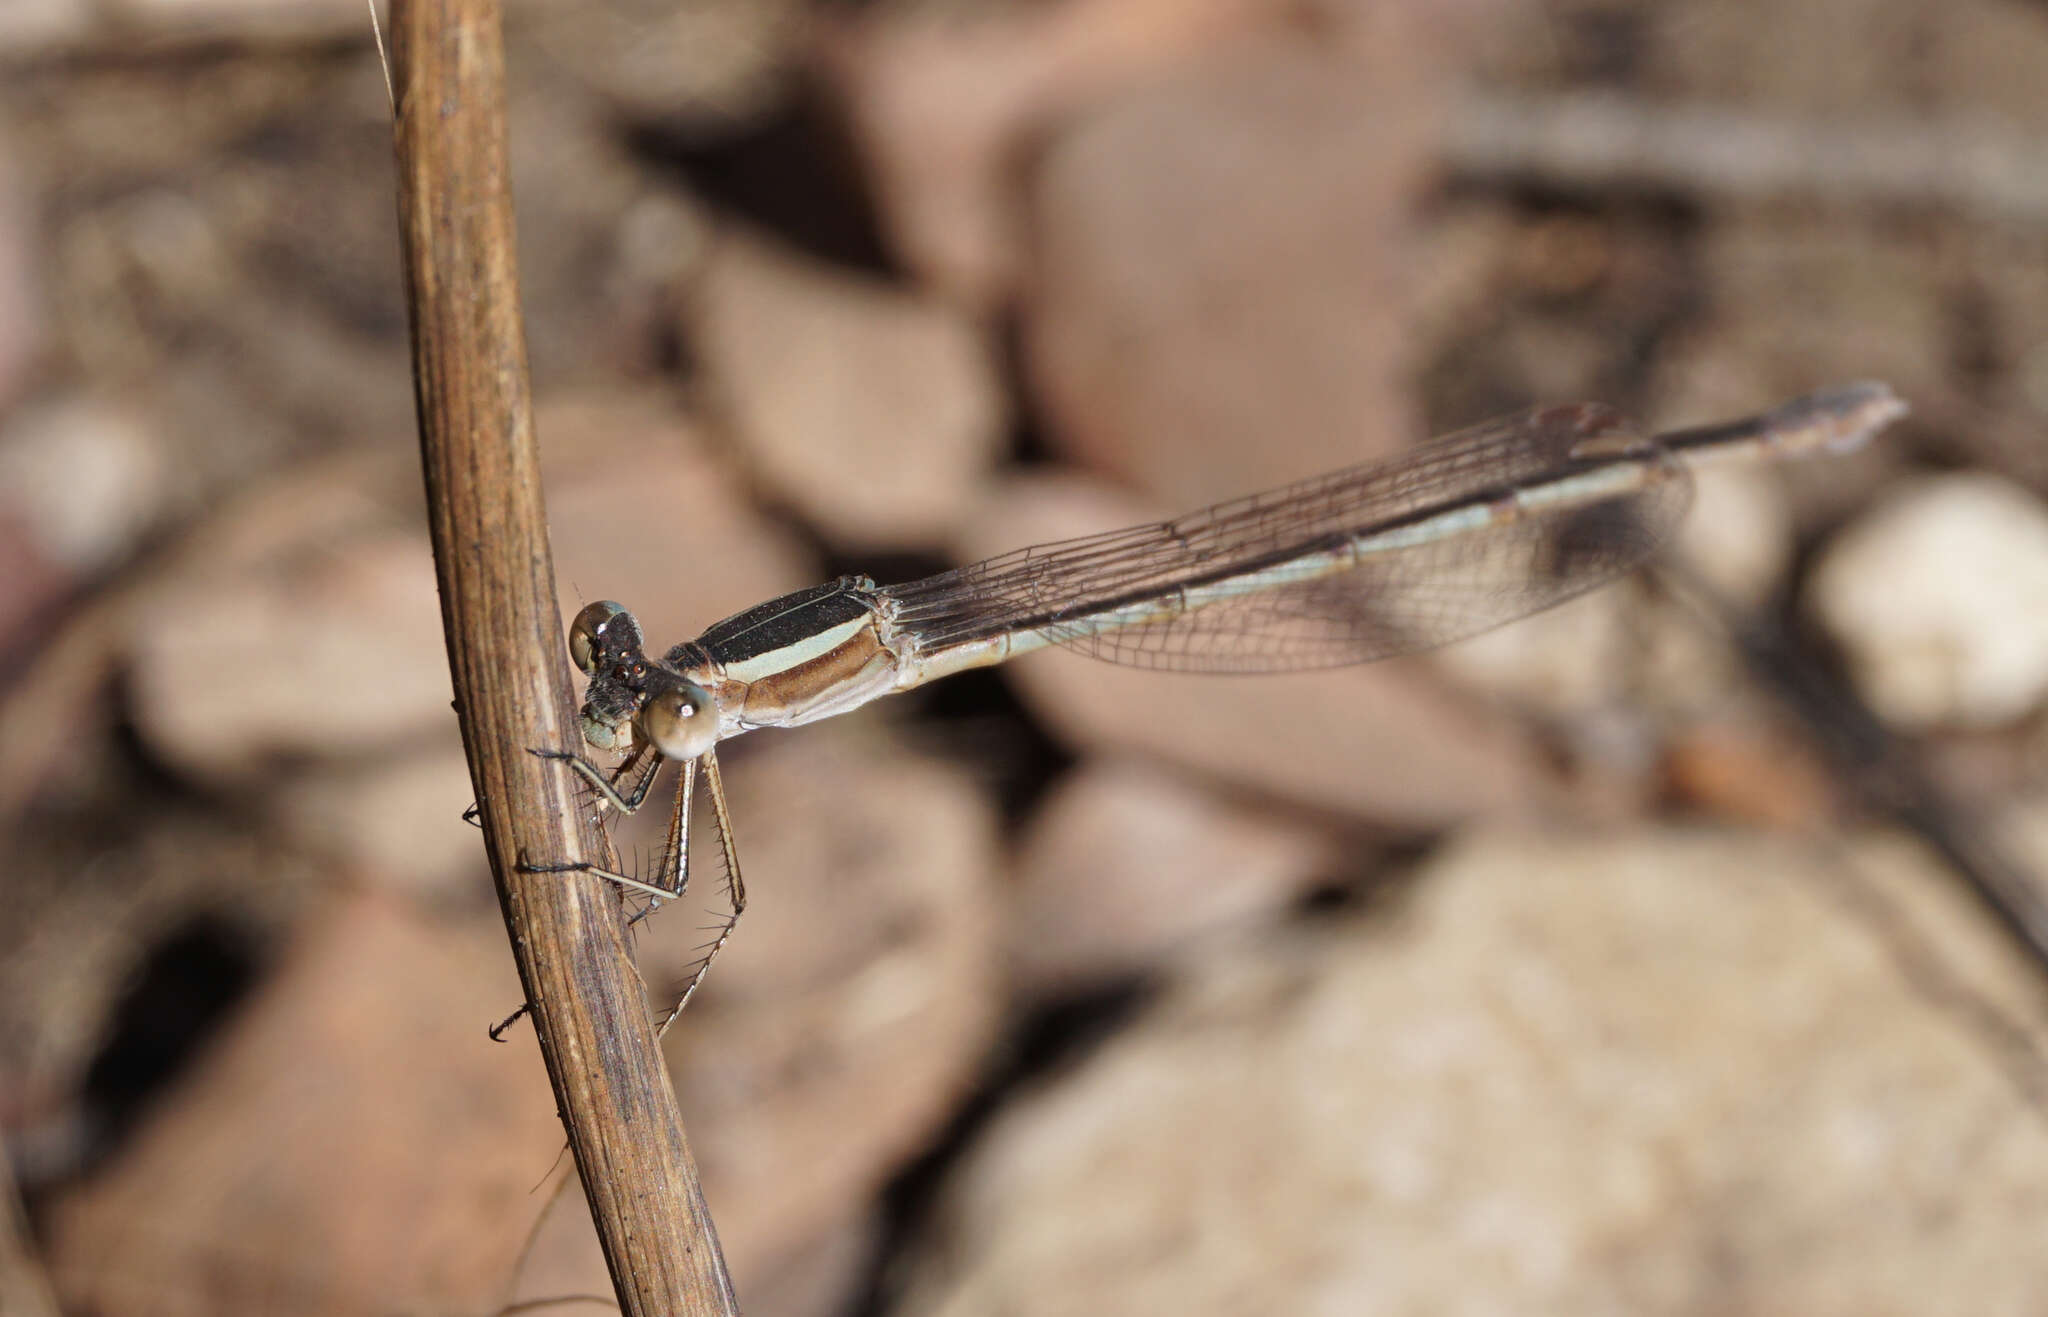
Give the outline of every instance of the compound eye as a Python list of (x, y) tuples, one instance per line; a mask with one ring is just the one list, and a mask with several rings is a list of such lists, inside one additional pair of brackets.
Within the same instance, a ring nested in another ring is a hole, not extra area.
[(573, 661), (586, 676), (595, 675), (598, 659), (598, 652), (605, 628), (616, 618), (627, 614), (622, 605), (604, 599), (587, 605), (576, 616), (569, 627), (567, 644)]
[(638, 715), (640, 726), (647, 739), (666, 757), (677, 760), (695, 759), (714, 746), (719, 738), (719, 723), (717, 707), (708, 692), (693, 683), (682, 682), (666, 687), (655, 694)]

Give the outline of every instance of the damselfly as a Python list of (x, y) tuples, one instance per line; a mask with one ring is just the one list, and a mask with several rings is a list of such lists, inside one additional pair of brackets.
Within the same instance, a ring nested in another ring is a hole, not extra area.
[(1857, 383), (1810, 395), (1754, 417), (1647, 438), (1602, 404), (1533, 409), (1446, 436), (1385, 463), (1363, 465), (1157, 523), (1023, 549), (913, 582), (884, 586), (856, 575), (756, 605), (653, 659), (632, 614), (609, 600), (584, 607), (567, 632), (570, 654), (589, 679), (580, 724), (591, 746), (630, 755), (611, 776), (576, 752), (535, 750), (572, 768), (612, 807), (630, 815), (641, 807), (664, 759), (680, 765), (668, 840), (656, 882), (582, 863), (524, 866), (535, 871), (589, 871), (660, 900), (681, 897), (689, 880), (689, 824), (698, 770), (704, 771), (732, 905), (674, 1008), (680, 1012), (731, 935), (746, 902), (715, 750), (718, 742), (758, 728), (799, 726), (948, 675), (1056, 644), (1117, 663), (1181, 672), (1265, 673), (1340, 666), (1433, 648), (1556, 605), (1640, 565), (1665, 543), (1690, 503), (1689, 465), (1712, 459), (1795, 456), (1852, 449), (1906, 410), (1884, 384)]

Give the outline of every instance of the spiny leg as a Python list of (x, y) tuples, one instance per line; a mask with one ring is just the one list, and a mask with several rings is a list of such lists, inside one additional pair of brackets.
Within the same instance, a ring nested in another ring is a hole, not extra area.
[[(648, 744), (638, 745), (608, 778), (586, 760), (564, 752), (531, 750), (537, 757), (569, 763), (607, 802), (625, 814), (634, 813), (644, 801), (663, 760)], [(628, 920), (629, 927), (658, 908), (663, 900), (679, 895), (681, 890), (671, 891), (587, 862), (571, 862), (539, 864), (522, 860), (514, 866), (523, 873), (589, 872), (650, 896), (650, 903)], [(503, 1034), (515, 1023), (533, 1010), (529, 1001), (487, 1031), (493, 1041), (503, 1041)], [(649, 761), (630, 794), (622, 797), (616, 786), (645, 759)], [(686, 816), (690, 774), (686, 772), (677, 808)], [(473, 803), (463, 815), (464, 820), (480, 827), (480, 803)]]
[[(658, 1035), (664, 1035), (679, 1017), (702, 982), (716, 957), (729, 941), (746, 905), (746, 894), (735, 845), (720, 771), (714, 750), (706, 750), (701, 757), (712, 806), (712, 820), (720, 844), (731, 908), (674, 1006), (658, 1027)], [(687, 883), (686, 868), (682, 882)]]
[(585, 861), (566, 861), (549, 863), (523, 863), (518, 866), (521, 872), (546, 874), (575, 872), (587, 873), (648, 896), (657, 901), (673, 900), (676, 893), (658, 885)]
[[(542, 864), (521, 864), (522, 871), (545, 873), (578, 872), (589, 873), (651, 897), (656, 903), (681, 897), (688, 884), (688, 825), (697, 761), (691, 760), (680, 764), (668, 841), (655, 883), (586, 861), (572, 861)], [(637, 787), (629, 814), (643, 801), (653, 774), (652, 768)], [(580, 772), (589, 766), (571, 756), (543, 755), (567, 761)], [(665, 881), (672, 875), (676, 878), (672, 885)], [(621, 772), (633, 765), (630, 759)]]
[[(677, 789), (673, 797), (671, 819), (656, 879), (669, 899), (680, 899), (687, 891), (690, 879), (689, 856), (689, 831), (698, 761), (690, 760), (680, 764)], [(660, 907), (658, 899), (628, 921), (631, 925)]]
[(651, 750), (644, 744), (636, 749), (614, 775), (608, 776), (594, 764), (579, 755), (565, 751), (530, 747), (529, 752), (539, 758), (563, 763), (577, 774), (609, 805), (624, 815), (635, 814), (644, 802), (659, 768), (661, 757), (656, 753), (648, 770), (637, 782), (631, 791), (622, 795), (615, 784)]
[(504, 1036), (511, 1026), (533, 1011), (530, 1003), (523, 1003), (520, 1007), (499, 1023), (489, 1028), (488, 1035), (493, 1042), (505, 1042)]
[[(631, 791), (626, 793), (624, 798), (637, 804), (645, 799), (664, 761), (663, 757), (649, 744), (643, 743), (636, 746), (610, 775), (607, 782), (618, 795), (618, 784), (638, 769), (640, 773)], [(640, 768), (645, 760), (645, 768)]]
[[(714, 821), (725, 869), (731, 908), (685, 986), (677, 1002), (662, 1021), (658, 1031), (664, 1034), (680, 1015), (704, 979), (713, 961), (729, 941), (747, 902), (716, 753), (708, 749), (698, 760), (683, 761), (679, 769), (679, 780), (661, 876), (673, 875), (673, 886), (661, 886), (584, 861), (520, 865), (526, 872), (587, 872), (660, 901), (681, 897), (689, 883), (689, 828), (697, 766), (701, 760), (710, 791)], [(535, 755), (567, 764), (621, 814), (633, 814), (642, 806), (655, 772), (651, 768), (632, 791), (622, 796), (601, 771), (580, 756), (558, 751), (533, 750)]]
[[(634, 807), (623, 810), (630, 814), (644, 798), (661, 761), (658, 755), (654, 756), (633, 791), (622, 796), (616, 786), (648, 753), (650, 746), (643, 745), (636, 748), (610, 775), (607, 781), (593, 784), (607, 802), (622, 808), (629, 799)], [(589, 780), (592, 773), (600, 772), (592, 764), (566, 752), (536, 750), (529, 751), (541, 758), (572, 761), (579, 774)], [(462, 821), (481, 829), (481, 802), (473, 802), (462, 813)]]

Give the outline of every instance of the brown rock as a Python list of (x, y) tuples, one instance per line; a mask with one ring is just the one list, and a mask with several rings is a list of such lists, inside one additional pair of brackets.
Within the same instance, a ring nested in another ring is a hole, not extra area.
[(1021, 846), (1012, 914), (1005, 922), (1011, 961), (1027, 992), (1068, 992), (1147, 967), (1190, 945), (1268, 923), (1318, 879), (1328, 878), (1337, 861), (1337, 848), (1328, 834), (1248, 806), (1239, 795), (1210, 790), (1157, 766), (1128, 758), (1087, 762), (1056, 785), (1027, 827)]
[[(1836, 857), (1737, 836), (1646, 832), (1596, 841), (1500, 834), (1461, 845), (1434, 867), (1398, 922), (1369, 919), (1261, 940), (1190, 964), (1181, 987), (1130, 1032), (1001, 1117), (968, 1157), (932, 1218), (943, 1223), (915, 1263), (902, 1314), (1140, 1312), (1683, 1311), (1704, 1295), (1743, 1311), (1858, 1314), (1899, 1309), (1899, 1295), (1939, 1293), (1957, 1311), (2023, 1310), (2038, 1291), (2041, 1257), (2031, 1208), (2048, 1167), (2048, 1132), (1999, 1068), (1997, 1051), (1893, 954), (1887, 937), (1837, 899)], [(1943, 957), (1982, 962), (1994, 939), (1980, 926), (1944, 930)], [(1900, 854), (1880, 844), (1853, 852), (1861, 870), (1895, 866)], [(2025, 975), (2006, 964), (2007, 988), (2024, 991)], [(1940, 885), (1921, 861), (1911, 882)]]
[[(735, 1288), (749, 1317), (829, 1317), (849, 1311), (857, 1299), (881, 1231), (874, 1212), (863, 1212), (855, 1218), (818, 1232), (790, 1253), (735, 1276)], [(572, 1181), (555, 1195), (521, 1264), (517, 1286), (507, 1303), (557, 1304), (572, 1296), (595, 1295), (609, 1299), (613, 1288), (588, 1208)], [(721, 1240), (728, 1233), (721, 1221)]]
[[(1711, 300), (1688, 332), (1671, 336), (1653, 364), (1659, 416), (1681, 417), (1731, 416), (1812, 389), (1825, 380), (1883, 379), (1916, 407), (1951, 394), (1940, 365), (1928, 357), (1946, 337), (1944, 286), (1924, 236), (1903, 234), (1860, 207), (1825, 226), (1792, 215), (1793, 208), (1735, 208), (1703, 232), (1697, 253), (1699, 287), (1711, 290)], [(1888, 434), (1852, 458), (1788, 466), (1782, 476), (1798, 507), (1838, 512), (1860, 497), (1896, 457), (1897, 438)], [(1825, 317), (1812, 314), (1815, 305), (1830, 308)]]
[(34, 647), (37, 628), (59, 602), (79, 588), (78, 577), (47, 556), (34, 528), (24, 520), (0, 509), (0, 645), (11, 651)]
[(11, 1168), (0, 1160), (0, 1172), (5, 1172), (10, 1186), (4, 1202), (0, 1202), (0, 1306), (16, 1317), (57, 1317), (60, 1311), (56, 1297), (30, 1236), (28, 1222), (15, 1189)]
[(790, 67), (806, 10), (799, 0), (709, 0), (683, 5), (642, 5), (629, 0), (596, 0), (568, 8), (545, 4), (525, 4), (522, 29), (551, 62), (570, 73), (590, 93), (604, 99), (617, 118), (733, 126), (766, 113), (789, 91)]
[(789, 591), (817, 583), (821, 574), (790, 536), (760, 516), (738, 475), (711, 454), (698, 423), (657, 398), (630, 395), (623, 398), (563, 397), (540, 407), (536, 421), (544, 440), (551, 534), (565, 623), (583, 604), (608, 597), (627, 606), (641, 622), (649, 649), (658, 653), (692, 637), (723, 617)]
[(271, 766), (272, 757), (357, 753), (404, 740), (450, 721), (448, 677), (430, 554), (417, 520), (417, 462), (387, 454), (361, 453), (305, 465), (231, 503), (200, 524), (173, 555), (117, 608), (136, 723), (143, 738), (168, 762), (204, 777), (243, 783)]
[(548, 1200), (520, 1258), (512, 1290), (505, 1298), (506, 1304), (537, 1303), (566, 1300), (569, 1296), (598, 1296), (610, 1302), (615, 1292), (587, 1200), (578, 1191), (573, 1176), (559, 1180), (548, 1195)]
[(1287, 6), (1267, 0), (1071, 0), (1051, 6), (1006, 6), (978, 12), (930, 12), (912, 7), (884, 7), (822, 29), (821, 67), (836, 90), (867, 166), (894, 248), (924, 282), (962, 305), (987, 310), (1009, 299), (1023, 266), (1025, 237), (1015, 180), (1030, 149), (1047, 127), (1112, 88), (1145, 78), (1284, 15)]
[(285, 758), (367, 753), (392, 747), (427, 731), (453, 732), (449, 678), (431, 555), (425, 533), (355, 523), (344, 541), (323, 533), (335, 523), (327, 518), (324, 525), (278, 526), (266, 561), (246, 564), (215, 556), (170, 580), (137, 611), (129, 678), (138, 729), (159, 756), (198, 778), (225, 783), (249, 781)]
[(1672, 793), (1687, 804), (1756, 826), (1812, 829), (1824, 827), (1837, 811), (1837, 792), (1825, 766), (1816, 760), (1812, 746), (1792, 739), (1779, 730), (1728, 723), (1706, 723), (1673, 740), (1665, 761)]
[(863, 546), (912, 546), (929, 543), (951, 527), (1005, 434), (1004, 400), (979, 327), (958, 311), (828, 267), (761, 239), (734, 233), (718, 243), (692, 289), (691, 335), (712, 389), (760, 478), (836, 541)]
[(280, 781), (268, 807), (289, 836), (369, 882), (384, 884), (420, 899), (450, 898), (484, 900), (489, 892), (481, 834), (457, 821), (475, 798), (467, 763), (457, 738), (447, 737), (409, 753), (381, 755), (359, 762), (329, 762), (311, 766)]
[(1130, 477), (1171, 505), (1191, 507), (1389, 454), (1416, 428), (1407, 408), (1402, 229), (1429, 174), (1426, 148), (1434, 101), (1424, 90), (1425, 46), (1395, 42), (1367, 63), (1350, 44), (1289, 33), (1236, 45), (1203, 65), (1106, 103), (1050, 143), (1031, 192), (1036, 231), (1032, 280), (1025, 303), (1027, 362), (1061, 448), (1089, 465)]
[[(32, 219), (41, 203), (24, 185), (22, 174), (14, 166), (10, 144), (0, 138), (0, 407), (14, 403), (46, 335), (43, 289), (35, 252)], [(86, 16), (83, 7), (70, 0), (16, 0), (0, 14), (0, 51), (29, 49), (53, 43), (82, 24)]]
[[(230, 789), (272, 788), (290, 829), (408, 886), (429, 886), (475, 872), (476, 837), (453, 821), (469, 799), (459, 756), (437, 592), (426, 538), (408, 525), (405, 487), (418, 478), (410, 460), (378, 458), (316, 466), (269, 487), (218, 515), (121, 618), (131, 649), (128, 678), (141, 733), (162, 758), (201, 779)], [(657, 651), (689, 638), (720, 617), (816, 579), (801, 553), (753, 511), (736, 480), (702, 450), (688, 420), (653, 400), (628, 396), (603, 402), (564, 400), (540, 408), (553, 537), (565, 619), (601, 591), (635, 609)], [(287, 760), (305, 772), (280, 776), (276, 767)], [(447, 827), (435, 829), (427, 818), (444, 809)]]
[(171, 808), (145, 794), (116, 816), (76, 809), (38, 813), (37, 825), (9, 829), (8, 921), (0, 924), (0, 1112), (6, 1112), (10, 1158), (23, 1186), (40, 1187), (80, 1174), (80, 1159), (101, 1150), (106, 1135), (87, 1079), (115, 1021), (131, 1019), (126, 1003), (167, 946), (220, 945), (230, 959), (246, 955), (266, 960), (333, 882), (333, 873), (264, 838), (241, 817), (223, 818), (187, 807)]
[(352, 7), (347, 0), (112, 0), (103, 7), (114, 31), (145, 31), (155, 37), (191, 41), (216, 41), (229, 38), (257, 41), (303, 41), (314, 38), (359, 37), (367, 20), (363, 12)]
[[(1002, 974), (996, 931), (998, 846), (993, 808), (973, 784), (945, 766), (892, 748), (872, 720), (863, 717), (741, 740), (723, 756), (739, 852), (750, 890), (748, 911), (669, 1041), (678, 1093), (740, 1292), (867, 1209), (871, 1196), (942, 1128), (978, 1072), (997, 1017)], [(691, 894), (641, 924), (643, 971), (660, 1006), (672, 998), (725, 909), (709, 811), (698, 815)]]
[(50, 1258), (67, 1310), (106, 1313), (345, 1313), (407, 1310), (484, 1311), (495, 1305), (545, 1196), (533, 1193), (554, 1164), (562, 1138), (546, 1078), (531, 1043), (496, 1046), (483, 1026), (520, 995), (500, 929), (479, 924), (461, 931), (423, 924), (381, 896), (365, 892), (345, 897), (299, 944), (250, 1009), (107, 1172), (56, 1202), (49, 1219)]
[(1448, 690), (1419, 659), (1325, 672), (1237, 678), (1161, 675), (1060, 652), (1014, 664), (1010, 675), (1026, 700), (1060, 738), (1081, 748), (1118, 749), (1152, 755), (1246, 788), (1404, 828), (1429, 829), (1473, 815), (1526, 807), (1546, 790), (1543, 771), (1526, 738)]

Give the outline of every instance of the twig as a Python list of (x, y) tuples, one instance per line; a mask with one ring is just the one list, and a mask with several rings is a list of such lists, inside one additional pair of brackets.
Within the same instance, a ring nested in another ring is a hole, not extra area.
[(604, 855), (601, 828), (579, 805), (575, 779), (526, 751), (577, 744), (540, 490), (518, 299), (504, 123), (503, 51), (497, 0), (401, 0), (392, 13), (400, 215), (414, 344), (415, 383), (432, 534), (459, 716), (493, 870), (538, 1037), (623, 1311), (635, 1315), (737, 1313), (737, 1306), (692, 1162), (613, 890), (596, 878), (519, 872), (520, 863)]
[(1700, 575), (1678, 564), (1665, 565), (1665, 582), (1703, 614), (1716, 619), (1750, 670), (1800, 718), (1835, 767), (1839, 780), (1866, 806), (1920, 838), (1943, 859), (2036, 974), (2038, 987), (2048, 988), (2048, 900), (2032, 874), (2014, 860), (1983, 827), (1974, 826), (1920, 764), (1911, 747), (1890, 732), (1854, 692), (1832, 678), (1766, 617), (1742, 614), (1721, 599)]
[(60, 1310), (41, 1260), (31, 1238), (4, 1145), (0, 1143), (0, 1312), (19, 1317), (56, 1317)]
[(1839, 205), (1944, 206), (1974, 217), (2034, 225), (2048, 215), (2048, 156), (2036, 131), (1991, 117), (1921, 116), (1824, 121), (1707, 105), (1669, 105), (1605, 94), (1573, 93), (1519, 96), (1475, 94), (1462, 99), (1452, 117), (1445, 150), (1452, 172), (1486, 178), (1506, 177), (1580, 188), (1644, 187), (1723, 202), (1815, 197)]

